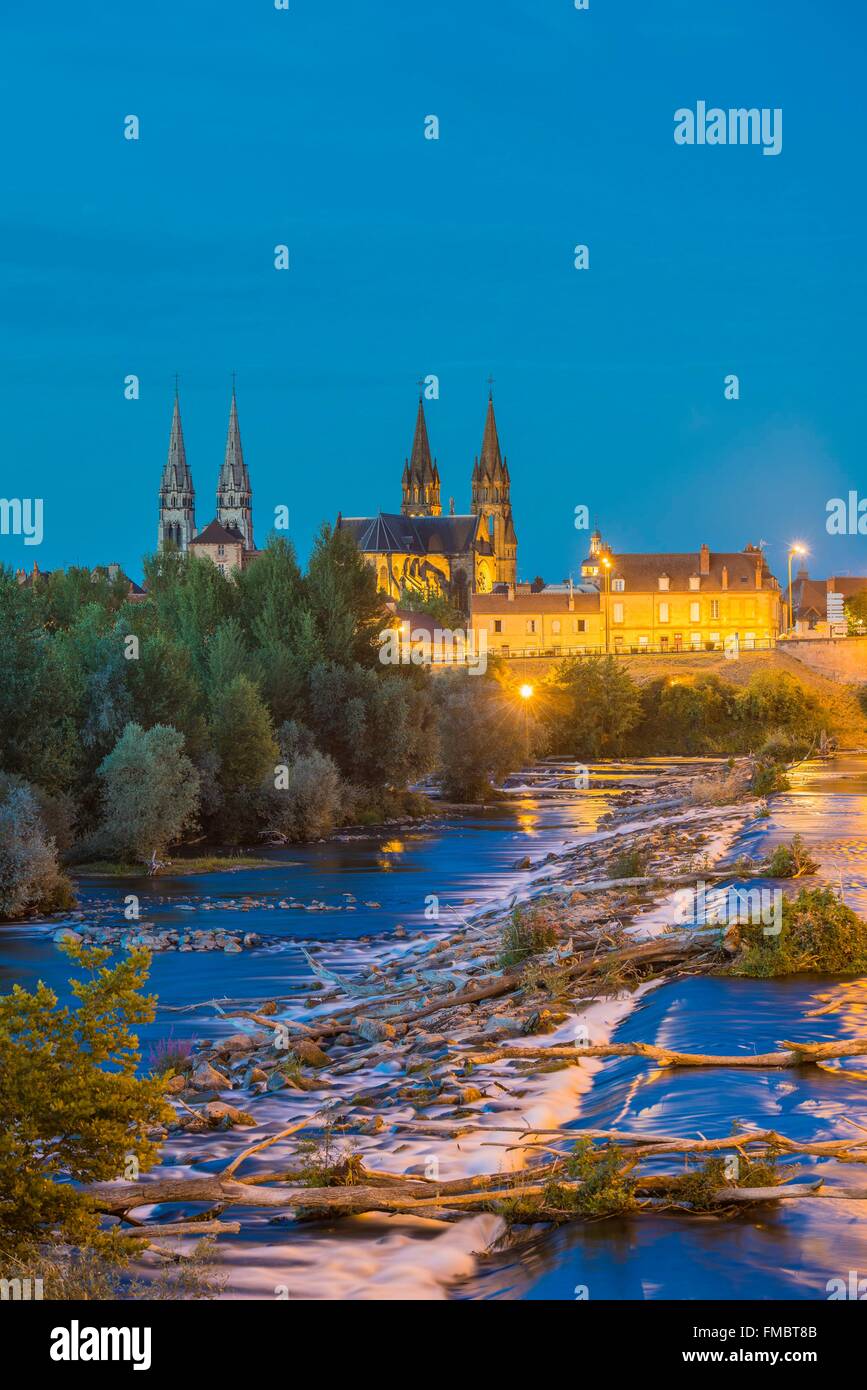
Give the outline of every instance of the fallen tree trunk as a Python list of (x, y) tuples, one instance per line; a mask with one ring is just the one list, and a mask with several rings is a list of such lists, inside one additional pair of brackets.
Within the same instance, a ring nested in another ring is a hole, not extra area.
[(483, 1065), (502, 1060), (561, 1060), (579, 1062), (585, 1058), (626, 1057), (632, 1056), (649, 1058), (665, 1066), (749, 1068), (791, 1068), (839, 1058), (867, 1055), (867, 1037), (843, 1042), (805, 1044), (785, 1043), (786, 1050), (768, 1053), (723, 1055), (681, 1053), (647, 1043), (625, 1043), (593, 1044), (571, 1047), (555, 1045), (547, 1048), (511, 1046), (493, 1048), (486, 1051), (462, 1054), (461, 1060), (475, 1065)]

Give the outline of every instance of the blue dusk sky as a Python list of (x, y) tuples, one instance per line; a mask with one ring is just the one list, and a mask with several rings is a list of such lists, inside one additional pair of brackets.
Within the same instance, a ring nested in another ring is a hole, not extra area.
[[(37, 547), (0, 535), (0, 558), (15, 566), (120, 563), (135, 577), (156, 540), (157, 490), (167, 447), (176, 371), (200, 529), (212, 518), (234, 370), (259, 543), (283, 503), (302, 560), (322, 519), (399, 508), (402, 463), (410, 448), (418, 378), (435, 373), (441, 396), (426, 407), (446, 499), (468, 511), (472, 460), (480, 446), (489, 373), (511, 475), (521, 577), (558, 581), (578, 568), (587, 540), (573, 525), (575, 505), (586, 504), (615, 550), (734, 549), (764, 539), (772, 569), (783, 578), (788, 541), (808, 543), (811, 573), (867, 572), (867, 537), (827, 535), (826, 501), (866, 486), (864, 9), (850, 0), (592, 0), (585, 12), (566, 0), (291, 0), (285, 12), (267, 0), (149, 0), (141, 4), (6, 0), (2, 18), (3, 201), (0, 234), (2, 465), (0, 496), (44, 498), (44, 541)], [(697, 105), (783, 109), (783, 150), (674, 143), (674, 111)], [(290, 270), (274, 270), (274, 245), (289, 246)], [(140, 377), (140, 400), (124, 400), (124, 377)], [(590, 269), (574, 269), (573, 247), (590, 247)], [(740, 400), (724, 399), (726, 374), (739, 375)], [(124, 117), (139, 116), (140, 140), (124, 139)], [(425, 116), (439, 117), (440, 140), (424, 139)]]

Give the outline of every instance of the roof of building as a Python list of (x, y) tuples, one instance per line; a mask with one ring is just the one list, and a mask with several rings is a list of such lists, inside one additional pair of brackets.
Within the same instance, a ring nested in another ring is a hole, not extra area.
[(475, 593), (471, 596), (471, 610), (474, 615), (507, 615), (512, 612), (530, 614), (547, 612), (561, 614), (569, 613), (584, 614), (600, 611), (601, 596), (595, 589), (592, 593), (582, 592), (577, 589), (573, 591), (571, 608), (569, 591), (547, 592), (543, 590), (536, 593), (518, 593), (511, 599), (507, 592)]
[(179, 397), (176, 388), (168, 454), (161, 481), (161, 493), (191, 493), (193, 488), (192, 478), (187, 462), (179, 405)]
[(424, 487), (433, 484), (438, 485), (440, 480), (436, 461), (432, 459), (426, 424), (422, 397), (420, 395), (413, 443), (410, 459), (404, 463), (404, 485)]
[[(433, 554), (462, 554), (472, 550), (479, 527), (479, 517), (475, 515), (405, 516), (401, 514), (380, 513), (373, 517), (340, 517), (337, 527), (350, 531), (354, 537), (359, 550), (366, 553)], [(477, 553), (491, 553), (490, 540), (483, 539), (474, 545)]]
[(244, 537), (236, 527), (225, 527), (215, 518), (210, 522), (206, 528), (190, 541), (190, 546), (196, 545), (235, 544), (244, 544)]
[(670, 552), (619, 554), (608, 551), (612, 563), (610, 572), (612, 579), (623, 578), (628, 589), (634, 592), (657, 590), (659, 577), (668, 576), (671, 591), (690, 590), (689, 579), (699, 577), (701, 591), (723, 592), (723, 571), (726, 570), (727, 591), (756, 587), (756, 566), (761, 565), (762, 587), (778, 587), (777, 582), (768, 568), (762, 552), (756, 549), (739, 552), (708, 552), (706, 556), (707, 573), (701, 573), (702, 559), (700, 552)]

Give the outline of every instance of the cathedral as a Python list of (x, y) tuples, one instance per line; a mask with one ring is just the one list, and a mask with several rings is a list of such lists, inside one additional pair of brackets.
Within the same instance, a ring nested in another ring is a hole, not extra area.
[(167, 461), (163, 470), (159, 496), (158, 547), (161, 551), (168, 547), (210, 558), (224, 574), (245, 567), (257, 554), (254, 543), (252, 509), (252, 490), (241, 444), (235, 389), (233, 384), (228, 430), (223, 463), (219, 473), (216, 497), (216, 515), (201, 532), (197, 531), (195, 519), (195, 494), (191, 471), (187, 461), (181, 418), (178, 392), (176, 388)]
[(338, 517), (338, 527), (351, 532), (363, 557), (375, 569), (379, 590), (398, 602), (408, 594), (420, 597), (441, 594), (466, 613), (472, 593), (491, 593), (496, 585), (516, 585), (517, 539), (512, 515), (508, 462), (501, 452), (491, 391), (489, 394), (481, 448), (472, 469), (470, 513), (455, 515), (453, 499), (447, 516), (442, 513), (439, 468), (430, 448), (423, 401), (420, 395), (411, 454), (403, 465), (401, 513), (380, 513), (371, 517)]

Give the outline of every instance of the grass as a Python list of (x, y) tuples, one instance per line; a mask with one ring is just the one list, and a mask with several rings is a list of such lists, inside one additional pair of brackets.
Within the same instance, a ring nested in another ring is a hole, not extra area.
[(608, 864), (607, 871), (610, 879), (622, 879), (644, 877), (646, 873), (650, 856), (646, 850), (636, 846), (628, 850), (624, 850), (617, 854)]
[(797, 899), (783, 902), (781, 930), (777, 936), (765, 935), (762, 924), (745, 924), (740, 927), (742, 952), (724, 972), (733, 975), (767, 978), (809, 972), (833, 975), (858, 974), (867, 971), (867, 924), (830, 889), (802, 889)]
[[(257, 868), (276, 867), (276, 861), (257, 859), (251, 856), (235, 855), (214, 855), (171, 860), (163, 864), (155, 876), (176, 876), (195, 875), (239, 868)], [(134, 862), (99, 860), (73, 866), (75, 875), (115, 877), (140, 877), (149, 875), (149, 865), (144, 862)]]
[(819, 867), (818, 861), (811, 857), (800, 835), (795, 835), (789, 845), (779, 844), (768, 857), (762, 867), (771, 878), (792, 878), (815, 873)]
[(498, 962), (502, 969), (521, 964), (530, 958), (548, 951), (556, 944), (558, 937), (556, 926), (538, 905), (531, 904), (526, 906), (516, 906), (503, 929), (501, 937), (501, 951)]

